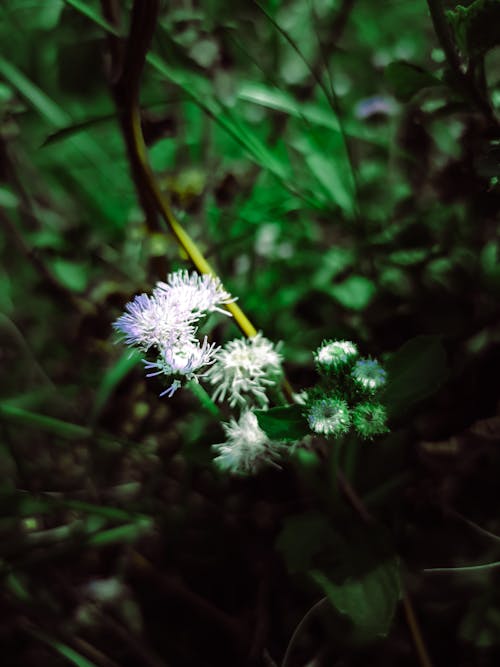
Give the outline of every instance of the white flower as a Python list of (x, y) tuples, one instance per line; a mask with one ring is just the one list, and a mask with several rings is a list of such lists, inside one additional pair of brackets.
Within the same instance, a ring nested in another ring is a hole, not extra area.
[(187, 341), (192, 340), (195, 332), (193, 323), (196, 319), (194, 314), (182, 307), (182, 304), (173, 302), (160, 295), (149, 296), (145, 294), (137, 295), (125, 308), (125, 313), (114, 322), (113, 327), (123, 335), (126, 343), (130, 345), (135, 345), (146, 351), (153, 346), (162, 347), (183, 344)]
[(228, 342), (218, 354), (216, 363), (209, 370), (206, 377), (215, 388), (213, 395), (213, 400), (223, 401), (228, 396), (229, 403), (232, 408), (237, 404), (244, 406), (252, 400), (262, 407), (268, 404), (266, 388), (275, 384), (281, 373), (281, 363), (282, 357), (275, 348), (272, 342), (265, 338), (260, 333), (249, 339), (236, 339)]
[(185, 379), (198, 381), (200, 369), (214, 363), (216, 353), (219, 348), (214, 344), (208, 344), (206, 337), (202, 344), (196, 337), (196, 323), (207, 314), (214, 311), (230, 315), (222, 306), (232, 303), (235, 299), (226, 291), (217, 277), (206, 274), (202, 275), (181, 270), (167, 275), (167, 282), (158, 282), (151, 296), (143, 293), (135, 297), (125, 308), (125, 313), (112, 325), (121, 334), (128, 345), (136, 346), (145, 352), (154, 349), (160, 354), (155, 362), (144, 361), (147, 370), (153, 370), (147, 377), (162, 374), (173, 377), (172, 383), (161, 395), (172, 396)]
[(247, 410), (242, 413), (238, 422), (233, 419), (228, 423), (223, 424), (227, 442), (213, 445), (212, 447), (218, 454), (214, 461), (221, 470), (244, 475), (257, 472), (261, 467), (267, 464), (279, 467), (276, 462), (285, 446), (281, 443), (272, 442), (260, 427), (256, 415), (252, 412)]
[(355, 383), (365, 390), (372, 392), (380, 388), (386, 383), (387, 373), (377, 361), (369, 358), (365, 358), (357, 361), (354, 366), (351, 375)]
[(333, 341), (325, 340), (314, 354), (315, 362), (322, 368), (327, 369), (331, 367), (334, 371), (348, 364), (358, 356), (358, 350), (356, 345), (350, 341), (341, 340)]
[(341, 435), (349, 431), (351, 421), (348, 404), (343, 399), (326, 397), (314, 400), (310, 405), (307, 414), (307, 418), (310, 428), (316, 433), (328, 435)]
[(182, 379), (198, 381), (199, 377), (203, 377), (204, 373), (199, 373), (201, 369), (214, 363), (216, 354), (219, 348), (215, 343), (209, 344), (206, 336), (202, 345), (197, 341), (186, 342), (183, 346), (175, 346), (162, 349), (156, 362), (144, 361), (145, 366), (147, 370), (155, 369), (154, 371), (147, 374), (147, 377), (157, 376), (161, 374), (175, 378), (170, 386), (160, 394), (160, 396), (167, 395), (171, 397), (182, 384)]
[(229, 312), (219, 306), (229, 304), (235, 300), (224, 288), (218, 277), (207, 274), (200, 275), (195, 272), (190, 274), (186, 269), (167, 275), (167, 282), (158, 282), (153, 294), (163, 295), (172, 303), (181, 304), (183, 308), (189, 311), (198, 318), (202, 317), (208, 312), (216, 311), (230, 316)]

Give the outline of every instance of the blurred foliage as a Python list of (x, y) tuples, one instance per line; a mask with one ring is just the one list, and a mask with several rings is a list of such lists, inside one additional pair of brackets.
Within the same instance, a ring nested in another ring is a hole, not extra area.
[[(121, 117), (110, 91), (117, 75), (110, 34), (128, 35), (132, 2), (121, 2), (116, 25), (101, 11), (113, 2), (11, 0), (0, 3), (0, 280), (0, 467), (0, 553), (3, 662), (9, 666), (278, 665), (288, 650), (287, 665), (425, 665), (407, 610), (411, 598), (427, 649), (434, 663), (462, 666), (498, 664), (500, 604), (495, 567), (439, 576), (422, 569), (499, 561), (500, 547), (481, 527), (499, 535), (498, 480), (500, 474), (499, 347), (500, 60), (497, 1), (429, 3), (445, 23), (432, 23), (426, 3), (415, 0), (274, 0), (266, 2), (163, 2), (141, 83), (142, 125), (154, 174), (177, 215), (257, 328), (283, 343), (287, 374), (296, 392), (314, 383), (312, 352), (324, 338), (346, 338), (386, 361), (391, 433), (378, 442), (363, 444), (347, 438), (334, 454), (326, 442), (293, 450), (289, 464), (251, 479), (227, 479), (214, 470), (210, 445), (222, 440), (221, 424), (187, 391), (159, 400), (159, 384), (144, 379), (138, 360), (114, 345), (111, 324), (129, 299), (187, 261), (175, 242), (140, 204), (122, 133)], [(264, 429), (291, 439), (304, 435), (298, 408), (276, 407), (258, 416)], [(214, 331), (220, 341), (238, 334), (230, 321)], [(330, 604), (315, 608), (294, 636), (294, 628), (324, 595)], [(336, 483), (336, 466), (340, 461), (348, 486)]]

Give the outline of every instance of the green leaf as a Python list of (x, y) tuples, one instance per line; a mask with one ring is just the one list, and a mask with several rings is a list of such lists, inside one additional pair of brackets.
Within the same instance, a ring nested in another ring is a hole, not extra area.
[(283, 558), (290, 573), (296, 573), (305, 572), (313, 566), (313, 559), (323, 551), (325, 546), (329, 546), (334, 538), (328, 518), (319, 512), (312, 511), (286, 518), (282, 529), (276, 541), (276, 548)]
[(20, 423), (25, 426), (31, 426), (66, 438), (75, 439), (86, 439), (92, 435), (92, 430), (88, 428), (51, 417), (32, 412), (7, 403), (0, 403), (0, 417), (2, 417)]
[(99, 12), (90, 7), (88, 2), (84, 2), (80, 0), (65, 0), (66, 3), (71, 6), (84, 15), (97, 25), (116, 36), (120, 36), (119, 31), (110, 23), (103, 18)]
[(14, 209), (19, 206), (19, 199), (17, 195), (10, 190), (12, 189), (1, 186), (0, 189), (0, 208), (9, 208)]
[(99, 547), (106, 546), (110, 544), (115, 544), (132, 543), (136, 541), (152, 528), (153, 523), (150, 518), (145, 517), (134, 523), (116, 527), (105, 530), (89, 536), (86, 541), (87, 545)]
[(331, 201), (337, 205), (351, 218), (354, 213), (354, 188), (350, 170), (346, 170), (345, 166), (341, 166), (338, 157), (331, 155), (328, 156), (322, 155), (318, 152), (312, 152), (306, 156), (306, 162), (318, 181), (328, 194)]
[(119, 508), (93, 504), (83, 501), (72, 499), (64, 499), (42, 494), (38, 495), (33, 495), (23, 491), (0, 493), (0, 516), (14, 515), (22, 517), (51, 513), (63, 508), (70, 509), (78, 513), (102, 517), (111, 521), (143, 522), (148, 521), (149, 517)]
[(492, 240), (486, 243), (483, 247), (480, 254), (481, 277), (485, 285), (490, 289), (496, 291), (500, 289), (500, 250), (498, 241)]
[(309, 130), (294, 139), (291, 144), (294, 149), (299, 152), (304, 163), (308, 168), (309, 172), (314, 176), (318, 188), (317, 196), (340, 208), (348, 219), (354, 217), (356, 209), (354, 176), (344, 140), (340, 132), (335, 134)]
[(42, 641), (53, 648), (57, 652), (65, 658), (71, 663), (77, 667), (97, 667), (94, 663), (88, 660), (70, 647), (56, 639), (53, 638), (37, 629), (29, 627), (27, 630), (30, 634)]
[(260, 426), (271, 440), (285, 440), (292, 441), (301, 439), (310, 433), (308, 426), (302, 412), (303, 410), (301, 406), (294, 405), (285, 407), (278, 407), (265, 411), (255, 411)]
[(360, 311), (368, 306), (375, 294), (376, 288), (372, 280), (360, 275), (351, 275), (342, 282), (333, 286), (328, 288), (327, 292), (344, 307), (351, 310)]
[(314, 570), (310, 572), (311, 577), (324, 591), (333, 607), (342, 615), (348, 618), (353, 626), (353, 637), (359, 641), (367, 641), (386, 636), (389, 632), (401, 592), (400, 569), (400, 564), (397, 556), (384, 561), (371, 570), (361, 576), (349, 577), (341, 583), (336, 583), (320, 570)]
[(410, 340), (389, 357), (385, 364), (388, 375), (388, 382), (385, 390), (382, 395), (382, 400), (391, 415), (397, 415), (403, 413), (413, 404), (433, 394), (448, 377), (447, 356), (440, 338), (436, 336), (422, 335)]
[(142, 355), (138, 352), (134, 350), (127, 350), (104, 374), (100, 384), (96, 391), (92, 413), (89, 421), (91, 425), (95, 425), (104, 407), (117, 386), (139, 362)]
[(340, 128), (339, 122), (329, 107), (324, 108), (318, 104), (298, 102), (289, 94), (277, 88), (271, 88), (259, 82), (245, 82), (240, 84), (238, 95), (239, 99), (247, 101), (268, 108), (280, 111), (322, 127), (339, 132)]
[(59, 127), (69, 124), (70, 120), (69, 115), (65, 112), (56, 104), (37, 86), (28, 79), (17, 67), (0, 56), (0, 75), (14, 87), (34, 108), (54, 126)]
[(83, 293), (86, 287), (88, 280), (88, 268), (86, 265), (72, 261), (67, 260), (60, 258), (56, 258), (51, 263), (53, 271), (58, 280), (68, 289), (77, 293)]
[(441, 81), (431, 74), (422, 68), (418, 66), (405, 61), (395, 61), (387, 66), (385, 72), (385, 77), (388, 83), (397, 99), (403, 102), (407, 102), (419, 91), (427, 87), (443, 85)]

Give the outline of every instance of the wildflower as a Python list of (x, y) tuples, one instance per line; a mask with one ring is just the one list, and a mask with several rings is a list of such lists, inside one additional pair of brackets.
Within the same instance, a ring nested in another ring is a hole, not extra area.
[(195, 331), (193, 324), (196, 318), (194, 314), (183, 307), (181, 303), (177, 303), (166, 299), (160, 295), (149, 296), (145, 293), (137, 296), (125, 306), (125, 313), (114, 322), (113, 327), (122, 334), (127, 344), (137, 346), (145, 351), (154, 346), (163, 346), (182, 345), (193, 338)]
[(386, 383), (387, 373), (376, 360), (364, 358), (357, 361), (354, 366), (351, 375), (355, 383), (364, 390), (373, 392), (380, 388)]
[(252, 399), (263, 408), (268, 402), (265, 389), (275, 384), (281, 373), (281, 363), (282, 357), (277, 351), (272, 342), (265, 338), (260, 333), (248, 340), (238, 339), (228, 342), (217, 355), (217, 361), (209, 370), (206, 377), (215, 388), (213, 395), (213, 400), (223, 401), (228, 395), (230, 407), (239, 404), (244, 406)]
[(149, 377), (162, 374), (173, 377), (172, 383), (161, 395), (172, 396), (185, 379), (198, 381), (201, 369), (215, 363), (215, 355), (219, 348), (214, 344), (209, 344), (206, 337), (202, 344), (196, 337), (196, 323), (208, 313), (215, 311), (230, 314), (221, 307), (235, 301), (225, 289), (217, 277), (182, 271), (178, 271), (167, 275), (167, 282), (158, 282), (151, 295), (143, 294), (137, 296), (126, 305), (124, 314), (119, 317), (113, 325), (116, 330), (120, 332), (128, 345), (136, 346), (144, 352), (154, 349), (159, 353), (156, 361), (144, 361)]
[(147, 377), (157, 376), (161, 374), (168, 376), (174, 376), (173, 383), (159, 396), (168, 395), (170, 398), (182, 384), (182, 379), (198, 381), (199, 377), (203, 377), (204, 373), (199, 373), (201, 369), (214, 363), (216, 354), (219, 348), (215, 343), (209, 344), (206, 336), (201, 346), (199, 341), (191, 342), (187, 342), (182, 346), (167, 347), (162, 349), (156, 362), (144, 361), (147, 370), (156, 369), (152, 372), (148, 373)]
[(220, 469), (234, 474), (245, 475), (257, 472), (262, 467), (269, 464), (279, 468), (276, 461), (279, 457), (284, 445), (280, 443), (270, 441), (265, 432), (260, 428), (256, 415), (247, 409), (241, 415), (238, 422), (233, 419), (228, 423), (223, 424), (227, 442), (211, 445), (218, 454), (214, 460), (216, 464)]
[(158, 282), (153, 294), (162, 295), (171, 303), (182, 304), (183, 308), (191, 312), (197, 319), (209, 312), (217, 311), (230, 316), (229, 312), (219, 306), (228, 304), (236, 300), (224, 289), (218, 277), (207, 274), (200, 275), (194, 272), (190, 274), (187, 270), (170, 273), (167, 277), (167, 282)]
[(349, 409), (347, 402), (339, 398), (333, 397), (323, 397), (315, 400), (310, 404), (309, 409), (306, 415), (309, 426), (314, 432), (321, 434), (339, 436), (349, 431), (351, 421)]
[(378, 435), (389, 432), (386, 424), (387, 416), (386, 410), (384, 406), (378, 403), (365, 402), (357, 405), (352, 412), (352, 418), (354, 427), (360, 436), (369, 439), (376, 435)]
[(349, 341), (341, 340), (333, 341), (325, 340), (314, 354), (315, 361), (320, 369), (328, 370), (329, 369), (336, 371), (345, 366), (355, 359), (358, 355), (358, 350), (356, 345)]
[(393, 116), (397, 110), (397, 106), (395, 102), (392, 98), (381, 96), (373, 96), (359, 101), (355, 108), (355, 116), (360, 119), (364, 120), (376, 117)]

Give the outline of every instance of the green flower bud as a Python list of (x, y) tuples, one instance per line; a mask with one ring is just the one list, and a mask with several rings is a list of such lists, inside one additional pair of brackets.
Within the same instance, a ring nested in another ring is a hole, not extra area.
[(366, 439), (370, 439), (377, 435), (385, 434), (389, 431), (386, 424), (387, 418), (386, 410), (384, 406), (378, 403), (365, 402), (357, 405), (352, 411), (352, 420), (355, 429), (360, 436)]

